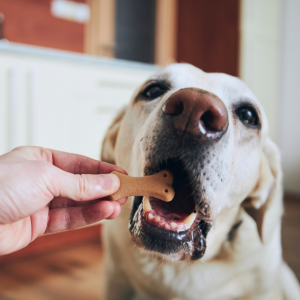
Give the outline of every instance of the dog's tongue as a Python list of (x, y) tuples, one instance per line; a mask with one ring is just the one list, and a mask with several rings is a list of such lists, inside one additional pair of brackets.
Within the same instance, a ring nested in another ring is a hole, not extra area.
[(165, 219), (176, 220), (182, 220), (186, 218), (189, 214), (184, 212), (180, 206), (176, 203), (172, 201), (170, 202), (164, 202), (160, 200), (155, 198), (149, 197), (152, 209), (159, 215), (165, 218)]

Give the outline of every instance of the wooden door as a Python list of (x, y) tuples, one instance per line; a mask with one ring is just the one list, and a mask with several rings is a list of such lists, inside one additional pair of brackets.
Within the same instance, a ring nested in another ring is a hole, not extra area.
[(178, 0), (178, 17), (177, 56), (178, 62), (185, 62), (190, 63), (202, 69), (207, 72), (222, 72), (236, 76), (238, 75), (239, 47), (239, 23), (240, 5), (239, 0)]

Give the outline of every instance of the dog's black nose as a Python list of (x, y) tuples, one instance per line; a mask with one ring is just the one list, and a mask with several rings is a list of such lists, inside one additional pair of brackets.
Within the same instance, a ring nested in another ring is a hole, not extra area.
[(223, 102), (215, 95), (204, 90), (193, 88), (185, 88), (174, 93), (165, 103), (162, 109), (165, 116), (172, 120), (172, 122), (176, 130), (189, 133), (195, 135), (200, 135), (205, 138), (210, 139), (220, 138), (226, 130), (228, 126), (228, 117), (226, 108)]

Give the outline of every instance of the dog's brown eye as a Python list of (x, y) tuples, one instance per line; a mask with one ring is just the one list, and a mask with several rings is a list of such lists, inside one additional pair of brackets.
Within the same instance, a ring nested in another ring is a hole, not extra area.
[(237, 114), (241, 121), (246, 125), (253, 126), (255, 127), (259, 126), (259, 122), (258, 117), (256, 112), (253, 108), (247, 107), (242, 107), (237, 110)]
[(168, 89), (167, 87), (159, 84), (153, 84), (146, 88), (142, 94), (143, 97), (148, 100), (152, 100), (157, 98), (164, 94)]

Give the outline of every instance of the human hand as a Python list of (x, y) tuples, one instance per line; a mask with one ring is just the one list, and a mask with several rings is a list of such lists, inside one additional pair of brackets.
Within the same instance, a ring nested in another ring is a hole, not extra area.
[(117, 176), (109, 173), (116, 171), (127, 174), (122, 168), (86, 157), (39, 147), (19, 147), (6, 154), (0, 156), (0, 255), (11, 253), (24, 247), (41, 235), (58, 231), (72, 229), (94, 223), (103, 219), (111, 219), (117, 217), (121, 210), (121, 205), (126, 202), (126, 198), (115, 201), (107, 201), (107, 196), (113, 194), (119, 187), (120, 183)]

